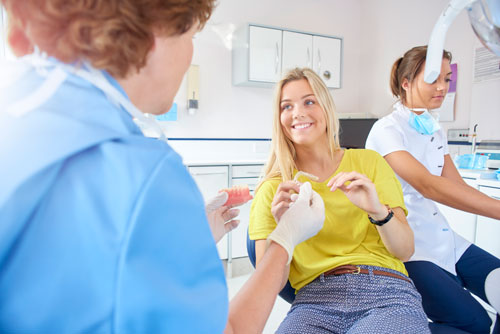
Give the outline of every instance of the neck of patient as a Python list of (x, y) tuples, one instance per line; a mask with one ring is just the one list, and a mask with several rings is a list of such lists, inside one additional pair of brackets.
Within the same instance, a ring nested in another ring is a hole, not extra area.
[(308, 173), (312, 174), (320, 178), (318, 182), (322, 182), (329, 178), (335, 171), (338, 165), (335, 162), (335, 156), (332, 158), (328, 149), (315, 147), (296, 147), (297, 156), (296, 160), (296, 164), (299, 170)]

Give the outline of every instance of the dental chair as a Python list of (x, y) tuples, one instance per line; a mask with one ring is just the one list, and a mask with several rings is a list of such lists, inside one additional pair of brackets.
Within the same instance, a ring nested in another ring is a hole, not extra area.
[[(284, 288), (283, 288), (279, 294), (279, 296), (289, 303), (292, 304), (295, 298), (295, 289), (292, 288), (289, 281), (287, 281), (287, 283)], [(255, 240), (251, 240), (249, 237), (248, 230), (247, 231), (247, 250), (249, 258), (251, 262), (255, 269), (256, 264), (255, 245)]]

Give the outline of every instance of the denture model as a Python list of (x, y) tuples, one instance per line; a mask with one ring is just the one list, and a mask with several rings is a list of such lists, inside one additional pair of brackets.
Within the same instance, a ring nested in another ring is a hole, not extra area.
[(248, 185), (237, 185), (230, 188), (221, 189), (220, 192), (224, 191), (228, 193), (228, 199), (224, 205), (225, 206), (234, 206), (241, 205), (247, 202), (252, 199), (253, 199), (252, 195), (250, 193)]

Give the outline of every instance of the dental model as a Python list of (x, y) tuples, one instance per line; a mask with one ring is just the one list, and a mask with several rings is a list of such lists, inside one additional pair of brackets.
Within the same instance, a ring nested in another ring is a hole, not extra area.
[(300, 171), (299, 172), (298, 171), (294, 177), (294, 181), (298, 181), (298, 178), (303, 175), (304, 176), (314, 181), (318, 181), (319, 179), (320, 178), (312, 174), (306, 172)]
[(236, 206), (241, 205), (247, 202), (252, 199), (253, 199), (253, 197), (250, 193), (248, 185), (237, 185), (230, 188), (221, 189), (220, 192), (224, 191), (228, 193), (228, 199), (225, 203), (224, 206)]

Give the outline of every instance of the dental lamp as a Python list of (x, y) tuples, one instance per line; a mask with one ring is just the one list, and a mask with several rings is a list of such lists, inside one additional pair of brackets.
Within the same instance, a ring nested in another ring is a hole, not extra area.
[(465, 8), (468, 13), (472, 28), (479, 39), (484, 46), (500, 57), (500, 0), (451, 0), (440, 16), (432, 31), (428, 46), (424, 75), (424, 81), (428, 83), (432, 83), (436, 80), (440, 73), (445, 39), (448, 28), (459, 13)]

